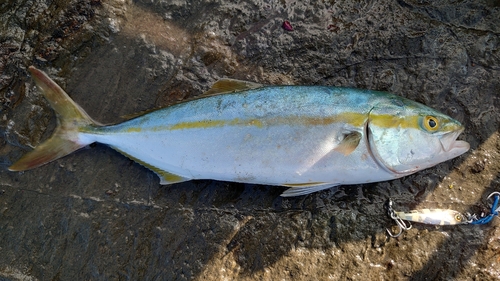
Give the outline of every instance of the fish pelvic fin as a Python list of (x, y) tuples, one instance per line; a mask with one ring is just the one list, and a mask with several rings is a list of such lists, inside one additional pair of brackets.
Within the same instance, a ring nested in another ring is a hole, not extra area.
[(288, 184), (283, 184), (283, 186), (291, 187), (283, 192), (281, 195), (283, 197), (292, 197), (305, 195), (322, 190), (338, 186), (338, 184), (329, 183), (313, 182), (311, 183), (304, 183), (294, 184), (286, 183)]
[(22, 171), (32, 169), (40, 166), (69, 154), (80, 148), (92, 143), (92, 141), (86, 141), (82, 142), (78, 137), (81, 128), (93, 126), (98, 127), (102, 125), (95, 121), (78, 105), (67, 95), (65, 91), (61, 88), (43, 72), (30, 65), (29, 70), (38, 88), (42, 93), (56, 113), (57, 119), (57, 126), (52, 136), (33, 150), (22, 157), (9, 168), (10, 171)]

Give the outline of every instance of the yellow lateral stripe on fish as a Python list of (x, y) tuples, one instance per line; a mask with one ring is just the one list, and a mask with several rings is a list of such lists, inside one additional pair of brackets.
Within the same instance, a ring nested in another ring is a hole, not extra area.
[[(366, 122), (367, 114), (362, 114), (345, 112), (334, 116), (322, 117), (291, 116), (286, 118), (273, 118), (258, 120), (257, 119), (243, 120), (236, 118), (232, 120), (205, 120), (189, 122), (182, 122), (170, 126), (156, 127), (152, 128), (152, 130), (182, 130), (187, 129), (202, 128), (206, 129), (210, 128), (226, 126), (252, 126), (261, 127), (265, 125), (268, 126), (284, 125), (282, 124), (293, 125), (300, 124), (304, 125), (317, 126), (326, 125), (334, 123), (343, 122), (353, 126), (360, 126)], [(395, 119), (393, 116), (385, 114), (383, 115), (371, 115), (371, 123), (382, 128), (398, 127), (405, 128), (418, 128), (419, 124), (418, 120), (420, 116), (415, 116), (405, 119)], [(136, 127), (134, 128), (127, 128), (127, 132), (142, 132), (141, 128)]]
[(459, 212), (454, 210), (444, 209), (422, 209), (420, 210), (414, 210), (407, 212), (395, 212), (398, 217), (404, 220), (422, 223), (426, 224), (439, 225), (453, 225), (469, 223), (467, 219), (463, 214)]
[[(326, 125), (338, 122), (344, 122), (354, 126), (361, 126), (366, 120), (366, 115), (351, 113), (343, 113), (336, 116), (318, 117), (290, 116), (286, 118), (275, 117), (271, 118), (253, 119), (248, 120), (237, 118), (230, 120), (205, 120), (186, 122), (181, 122), (168, 126), (161, 126), (150, 128), (151, 131), (168, 130), (174, 130), (197, 129), (197, 128), (206, 129), (227, 126), (253, 126), (260, 127), (267, 126), (290, 125), (296, 125), (300, 124), (304, 125), (317, 126)], [(138, 127), (126, 128), (126, 132), (141, 132), (142, 128)]]
[(199, 98), (148, 112), (116, 125), (104, 126), (91, 119), (59, 86), (40, 70), (30, 66), (30, 71), (38, 87), (56, 111), (59, 124), (51, 137), (9, 167), (11, 171), (28, 170), (57, 159), (93, 142), (106, 144), (155, 172), (163, 184), (194, 179), (209, 179), (291, 187), (281, 196), (298, 196), (339, 185), (384, 181), (401, 177), (435, 165), (465, 153), (469, 148), (468, 143), (456, 139), (464, 128), (459, 122), (426, 106), (389, 93), (357, 89), (320, 86), (264, 86), (256, 83), (234, 80), (221, 80), (210, 90)]
[[(169, 127), (170, 130), (200, 128), (206, 128), (235, 125), (236, 126), (247, 125), (260, 127), (265, 125), (270, 126), (285, 125), (294, 125), (298, 124), (314, 126), (328, 125), (333, 123), (344, 122), (354, 126), (360, 126), (366, 122), (366, 114), (344, 112), (334, 116), (320, 117), (294, 116), (290, 116), (286, 118), (275, 117), (271, 118), (264, 118), (260, 120), (253, 119), (249, 120), (241, 120), (238, 118), (231, 120), (204, 120), (200, 121), (179, 123)], [(408, 122), (405, 120), (395, 120), (389, 116), (385, 115), (379, 116), (374, 115), (372, 120), (373, 124), (382, 127), (400, 126), (404, 128), (417, 127), (419, 122)], [(411, 121), (416, 121), (413, 117)]]

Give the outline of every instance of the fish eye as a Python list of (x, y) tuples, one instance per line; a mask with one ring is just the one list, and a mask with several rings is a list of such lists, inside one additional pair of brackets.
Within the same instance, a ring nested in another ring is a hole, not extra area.
[(423, 119), (423, 124), (426, 130), (431, 131), (431, 132), (435, 131), (439, 128), (439, 124), (437, 118), (433, 116), (425, 116), (424, 121)]
[(460, 214), (456, 214), (455, 216), (455, 220), (460, 222), (461, 220), (462, 222), (462, 216)]

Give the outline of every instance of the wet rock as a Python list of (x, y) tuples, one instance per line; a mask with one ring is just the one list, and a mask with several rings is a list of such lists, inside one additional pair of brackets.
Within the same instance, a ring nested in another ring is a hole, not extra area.
[(475, 161), (471, 167), (470, 166), (471, 172), (475, 173), (479, 173), (484, 170), (485, 166), (485, 165), (484, 161), (476, 161), (476, 163)]
[[(0, 166), (0, 279), (108, 279), (219, 280), (223, 279), (308, 280), (344, 279), (371, 280), (375, 276), (383, 280), (420, 279), (495, 280), (499, 277), (497, 218), (492, 225), (444, 227), (417, 225), (397, 239), (388, 239), (384, 231), (395, 223), (386, 214), (385, 202), (391, 197), (401, 209), (443, 207), (465, 211), (488, 210), (486, 196), (498, 188), (499, 166), (499, 46), (500, 10), (495, 1), (466, 1), (450, 4), (445, 1), (341, 1), (321, 2), (248, 0), (235, 4), (230, 1), (122, 1), (70, 0), (44, 1), (9, 1), (0, 7)], [(6, 168), (28, 150), (50, 136), (56, 122), (52, 110), (36, 90), (25, 69), (32, 64), (44, 69), (95, 119), (105, 123), (121, 122), (121, 117), (200, 95), (218, 78), (228, 77), (272, 84), (310, 84), (344, 86), (385, 90), (422, 102), (460, 119), (466, 127), (463, 137), (476, 151), (406, 178), (382, 183), (342, 187), (296, 198), (279, 198), (285, 188), (210, 181), (195, 181), (160, 187), (158, 178), (150, 171), (102, 145), (94, 145), (33, 171), (12, 174)], [(286, 19), (293, 25), (293, 32), (282, 29)]]

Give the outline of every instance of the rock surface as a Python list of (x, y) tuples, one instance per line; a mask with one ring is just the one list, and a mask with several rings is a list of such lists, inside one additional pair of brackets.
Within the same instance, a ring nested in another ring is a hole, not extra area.
[[(448, 208), (475, 213), (488, 212), (487, 194), (500, 190), (499, 94), (500, 78), (500, 3), (496, 1), (461, 1), (450, 4), (446, 1), (265, 1), (253, 0), (235, 1), (25, 0), (0, 3), (0, 194), (0, 280), (410, 280), (496, 280), (500, 278), (500, 231), (498, 217), (486, 226), (437, 227), (418, 224), (397, 239), (388, 239), (384, 229), (395, 224), (386, 214), (385, 202), (392, 197), (398, 209), (429, 208)], [(390, 91), (436, 108), (463, 122), (466, 128), (462, 138), (471, 143), (471, 151), (456, 159), (399, 180), (374, 184), (341, 187), (338, 191), (329, 190), (298, 198), (280, 198), (283, 188), (211, 181), (196, 181), (160, 187), (158, 178), (151, 172), (103, 145), (93, 145), (48, 165), (23, 173), (9, 172), (6, 167), (50, 135), (55, 125), (55, 116), (26, 73), (30, 64), (47, 71), (92, 117), (104, 123), (121, 122), (120, 117), (199, 95), (219, 78), (227, 77), (269, 84), (307, 84), (345, 86)], [(286, 19), (294, 30), (282, 28)]]

